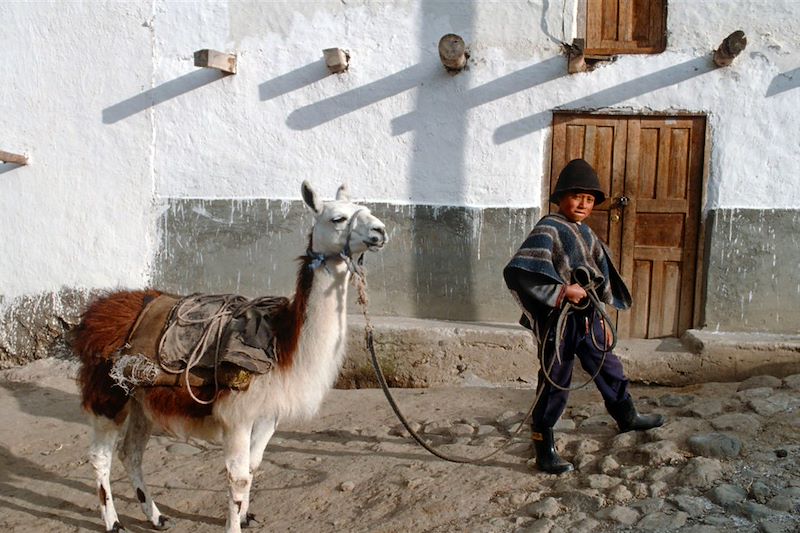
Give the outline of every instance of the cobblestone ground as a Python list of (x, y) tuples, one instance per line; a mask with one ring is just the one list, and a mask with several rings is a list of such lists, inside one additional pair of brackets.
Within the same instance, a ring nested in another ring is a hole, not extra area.
[[(331, 391), (317, 419), (282, 426), (268, 447), (263, 466), (255, 476), (251, 507), (264, 531), (592, 532), (597, 531), (765, 532), (800, 532), (800, 374), (782, 379), (760, 375), (738, 383), (711, 383), (680, 388), (633, 387), (640, 412), (661, 412), (669, 418), (665, 426), (650, 431), (618, 434), (596, 391), (589, 388), (575, 392), (555, 434), (561, 455), (576, 464), (577, 471), (563, 476), (545, 475), (532, 468), (528, 428), (513, 443), (483, 466), (447, 463), (428, 454), (407, 437), (379, 390)], [(75, 366), (59, 360), (44, 360), (22, 368), (0, 372), (0, 414), (6, 428), (0, 434), (0, 531), (102, 531), (91, 472), (85, 458), (89, 435), (73, 380)], [(462, 387), (396, 391), (399, 404), (421, 433), (444, 451), (476, 458), (503, 444), (518, 425), (534, 395), (531, 389)], [(173, 531), (222, 531), (227, 487), (219, 447), (204, 443), (177, 443), (163, 435), (152, 438), (145, 459), (145, 472), (161, 510), (174, 519)], [(114, 464), (112, 485), (123, 524), (131, 531), (149, 531), (119, 463)]]

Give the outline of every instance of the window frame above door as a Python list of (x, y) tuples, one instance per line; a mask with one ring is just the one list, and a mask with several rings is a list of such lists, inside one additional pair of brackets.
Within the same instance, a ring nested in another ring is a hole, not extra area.
[[(577, 27), (578, 38), (584, 40), (584, 54), (585, 58), (603, 59), (622, 54), (657, 54), (662, 52), (666, 49), (667, 19), (667, 0), (637, 0), (651, 4), (650, 16), (648, 22), (648, 41), (643, 41), (632, 38), (604, 39), (599, 35), (604, 25), (620, 27), (619, 20), (620, 10), (617, 8), (604, 10), (605, 6), (619, 2), (632, 9), (635, 0), (578, 0)], [(603, 20), (603, 15), (617, 17), (616, 21)], [(633, 32), (633, 28), (628, 27), (627, 32)], [(623, 8), (623, 14), (627, 11)]]

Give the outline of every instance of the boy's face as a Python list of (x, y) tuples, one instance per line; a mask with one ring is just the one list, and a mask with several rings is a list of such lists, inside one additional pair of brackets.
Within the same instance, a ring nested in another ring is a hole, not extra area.
[(561, 197), (559, 203), (559, 212), (572, 222), (581, 222), (591, 214), (595, 201), (594, 195), (590, 193), (574, 191), (567, 191)]

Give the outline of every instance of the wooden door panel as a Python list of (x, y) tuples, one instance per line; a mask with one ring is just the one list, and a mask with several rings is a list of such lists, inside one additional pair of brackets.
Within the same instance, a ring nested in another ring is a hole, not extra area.
[(691, 207), (687, 200), (679, 199), (647, 199), (637, 198), (636, 201), (639, 211), (651, 213), (668, 213), (685, 211)]
[[(649, 296), (647, 302), (633, 302), (632, 315), (645, 315), (647, 325), (646, 338), (678, 336), (692, 325), (693, 292), (686, 288), (694, 285), (694, 261), (697, 243), (697, 228), (699, 216), (699, 185), (702, 169), (702, 142), (704, 138), (704, 120), (700, 118), (674, 118), (648, 117), (630, 120), (629, 129), (629, 151), (638, 156), (636, 162), (628, 158), (629, 167), (636, 170), (627, 175), (626, 181), (634, 197), (626, 210), (626, 225), (624, 231), (634, 235), (629, 240), (633, 247), (624, 252), (631, 256), (627, 262), (647, 261), (650, 265)], [(633, 287), (636, 294), (643, 292), (637, 287)], [(637, 326), (641, 327), (642, 321), (637, 319)], [(639, 278), (634, 276), (634, 286)], [(639, 145), (631, 150), (631, 144)]]
[[(635, 117), (555, 114), (553, 125), (553, 153), (551, 161), (551, 193), (555, 186), (559, 172), (569, 160), (579, 157), (586, 159), (597, 171), (603, 188), (609, 193), (609, 200), (597, 206), (587, 223), (609, 246), (614, 260), (631, 290), (634, 302), (631, 311), (614, 316), (620, 337), (648, 338), (679, 335), (692, 326), (697, 236), (705, 122), (704, 117)], [(613, 205), (613, 200), (623, 195), (629, 197), (629, 205), (623, 209)], [(557, 208), (551, 204), (551, 212)]]
[[(636, 239), (636, 245), (644, 247), (649, 246), (663, 248), (682, 248), (684, 240), (684, 222), (685, 216), (680, 213), (669, 212), (665, 213), (657, 212), (639, 212), (637, 215), (637, 225), (635, 229)], [(641, 203), (638, 207), (642, 208)]]
[(563, 160), (558, 168), (562, 168), (571, 160), (582, 156), (584, 152), (584, 141), (586, 134), (586, 125), (567, 125), (566, 146), (565, 156)]
[(649, 128), (641, 129), (637, 128), (636, 132), (639, 134), (638, 159), (638, 168), (634, 170), (639, 177), (637, 191), (637, 197), (640, 201), (643, 199), (651, 199), (656, 197), (656, 188), (655, 177), (657, 176), (659, 132), (658, 128)]
[[(648, 338), (673, 336), (678, 326), (680, 314), (679, 298), (681, 282), (681, 261), (657, 261), (636, 261), (637, 269), (646, 263), (648, 272), (649, 295), (651, 299), (644, 299), (642, 308), (649, 308), (649, 313), (638, 313), (634, 314), (640, 329), (642, 323), (647, 322), (646, 330), (636, 332)], [(635, 291), (638, 295), (648, 289), (636, 287)], [(658, 301), (662, 305), (653, 305)], [(641, 276), (635, 276), (636, 281)]]
[(678, 329), (680, 310), (679, 299), (680, 301), (680, 293), (682, 265), (679, 259), (678, 261), (666, 261), (662, 262), (662, 300), (660, 321), (652, 326), (656, 337), (671, 336), (675, 336)]
[[(650, 296), (651, 274), (653, 262), (646, 260), (638, 260), (633, 262), (634, 268), (632, 279), (631, 293), (634, 304), (638, 308), (649, 309), (650, 305)], [(648, 331), (648, 313), (636, 313), (631, 310), (628, 314), (627, 324), (629, 328), (625, 335), (635, 338), (646, 338)], [(620, 313), (620, 320), (627, 314), (625, 313)], [(622, 334), (618, 326), (618, 334)]]
[(665, 180), (666, 182), (664, 194), (659, 195), (663, 199), (686, 199), (687, 191), (687, 184), (689, 177), (688, 158), (689, 160), (689, 146), (691, 134), (691, 130), (683, 128), (674, 128), (670, 130), (669, 155), (669, 170)]
[(636, 259), (658, 262), (669, 261), (675, 261), (680, 262), (683, 256), (682, 252), (658, 247), (638, 246), (636, 249)]

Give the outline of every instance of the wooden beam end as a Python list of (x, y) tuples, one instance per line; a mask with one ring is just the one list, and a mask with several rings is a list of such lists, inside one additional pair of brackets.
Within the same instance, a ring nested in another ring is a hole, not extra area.
[(439, 41), (438, 48), (440, 59), (443, 65), (448, 72), (455, 73), (460, 71), (465, 68), (469, 57), (464, 40), (458, 35), (450, 33), (443, 36)]
[(324, 59), (327, 67), (331, 73), (340, 73), (346, 71), (349, 67), (350, 54), (347, 51), (339, 48), (329, 48), (323, 50)]
[(229, 74), (236, 74), (237, 68), (237, 58), (236, 54), (231, 54), (209, 49), (203, 49), (194, 52), (194, 65), (199, 67), (216, 69)]
[(29, 159), (27, 155), (13, 153), (0, 150), (0, 160), (4, 163), (9, 163), (18, 165), (23, 166), (29, 164)]
[(567, 51), (568, 59), (568, 73), (572, 74), (581, 72), (585, 72), (589, 70), (584, 53), (585, 45), (585, 40), (581, 38), (576, 38), (571, 45), (565, 43), (565, 47)]
[(747, 42), (746, 36), (742, 30), (737, 30), (725, 38), (717, 49), (714, 51), (713, 58), (714, 63), (719, 67), (724, 67), (729, 66), (738, 55), (746, 48)]

